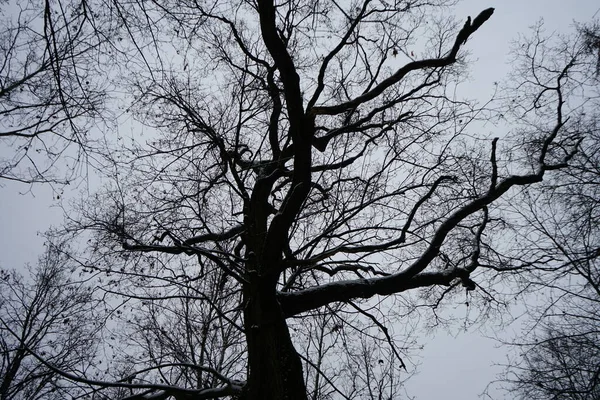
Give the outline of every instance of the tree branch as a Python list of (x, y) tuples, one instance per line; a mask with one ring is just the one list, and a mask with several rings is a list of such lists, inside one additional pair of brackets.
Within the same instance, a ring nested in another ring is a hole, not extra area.
[(367, 92), (349, 101), (333, 106), (321, 106), (313, 107), (308, 111), (314, 115), (336, 115), (355, 108), (359, 105), (374, 99), (390, 87), (401, 81), (410, 72), (422, 69), (431, 68), (440, 68), (448, 66), (455, 62), (459, 49), (476, 30), (486, 21), (490, 18), (494, 11), (494, 8), (488, 8), (480, 13), (471, 24), (470, 17), (456, 37), (454, 45), (448, 54), (444, 57), (440, 58), (420, 60), (411, 62), (402, 67), (394, 74), (383, 81)]

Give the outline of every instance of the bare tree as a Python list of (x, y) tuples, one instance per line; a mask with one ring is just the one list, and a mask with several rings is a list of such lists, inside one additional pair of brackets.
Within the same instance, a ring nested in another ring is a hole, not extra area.
[[(517, 55), (529, 71), (527, 76), (541, 78), (557, 74), (556, 65), (570, 65), (573, 82), (568, 91), (577, 94), (578, 101), (572, 103), (574, 126), (586, 135), (579, 145), (579, 152), (572, 158), (570, 167), (557, 172), (535, 188), (530, 188), (515, 199), (521, 206), (512, 208), (518, 218), (513, 220), (514, 236), (520, 243), (518, 256), (524, 273), (521, 278), (521, 287), (540, 295), (530, 298), (527, 315), (531, 318), (526, 323), (526, 333), (515, 342), (520, 355), (508, 368), (504, 380), (509, 383), (508, 389), (523, 399), (555, 399), (590, 400), (600, 397), (600, 264), (600, 130), (597, 61), (597, 25), (579, 26), (575, 34), (568, 36), (547, 36), (541, 24), (536, 30), (533, 38), (525, 38), (518, 46)], [(545, 101), (541, 93), (535, 98), (540, 102)]]
[(575, 157), (573, 168), (560, 175), (558, 179), (545, 183), (541, 192), (527, 197), (530, 208), (525, 216), (530, 224), (530, 230), (521, 230), (529, 234), (527, 247), (543, 267), (524, 276), (528, 287), (542, 293), (529, 308), (530, 320), (526, 322), (527, 335), (512, 344), (517, 346), (522, 357), (509, 366), (505, 379), (510, 384), (509, 389), (524, 399), (568, 399), (579, 400), (596, 399), (600, 394), (600, 289), (599, 259), (600, 255), (600, 236), (598, 230), (600, 219), (599, 206), (600, 190), (600, 135), (596, 126), (593, 136), (583, 143), (580, 153)]
[[(103, 112), (103, 104), (107, 87), (106, 80), (97, 79), (101, 72), (99, 59), (102, 55), (102, 45), (108, 36), (99, 35), (96, 30), (95, 12), (89, 9), (87, 1), (55, 1), (47, 0), (43, 2), (27, 1), (8, 1), (0, 3), (0, 101), (0, 179), (30, 183), (39, 182), (69, 183), (80, 171), (78, 167), (89, 162), (86, 147), (92, 144), (91, 122)], [(103, 29), (103, 35), (112, 35), (106, 25)]]
[[(165, 279), (164, 285), (146, 290), (144, 294), (132, 292), (128, 294), (120, 293), (137, 302), (133, 305), (124, 304), (116, 310), (120, 321), (113, 334), (122, 345), (115, 351), (117, 363), (136, 375), (137, 381), (158, 382), (172, 386), (191, 387), (201, 389), (210, 389), (220, 385), (234, 383), (229, 377), (243, 377), (243, 368), (245, 356), (245, 345), (241, 327), (234, 322), (240, 319), (241, 309), (230, 309), (240, 302), (241, 291), (233, 289), (222, 271), (213, 271), (194, 280), (182, 279)], [(147, 370), (143, 377), (137, 370)]]
[[(470, 303), (486, 311), (493, 302), (493, 283), (515, 272), (495, 247), (505, 245), (490, 238), (505, 231), (502, 197), (543, 180), (547, 174), (565, 168), (574, 156), (583, 135), (569, 102), (576, 64), (560, 64), (544, 78), (526, 81), (529, 96), (518, 102), (523, 111), (516, 121), (517, 135), (491, 139), (477, 132), (490, 116), (486, 107), (458, 97), (457, 87), (466, 70), (465, 46), (495, 11), (489, 8), (459, 24), (443, 16), (452, 1), (272, 2), (174, 0), (170, 1), (110, 2), (110, 15), (129, 36), (113, 62), (128, 66), (120, 81), (131, 95), (128, 109), (147, 138), (120, 143), (104, 155), (111, 165), (103, 189), (83, 200), (57, 235), (85, 247), (76, 258), (87, 273), (109, 275), (100, 283), (109, 304), (123, 304), (124, 321), (139, 346), (119, 349), (125, 361), (114, 361), (114, 379), (93, 379), (87, 375), (62, 371), (63, 378), (93, 387), (94, 396), (133, 399), (200, 399), (232, 396), (247, 399), (296, 399), (342, 397), (382, 398), (396, 396), (407, 350), (393, 325), (409, 326), (420, 309), (468, 291)], [(134, 318), (136, 309), (145, 309), (145, 317)]]
[(65, 266), (67, 260), (62, 252), (50, 247), (33, 270), (31, 281), (13, 271), (0, 270), (0, 399), (63, 399), (78, 392), (77, 386), (58, 375), (48, 364), (67, 372), (89, 373), (93, 368), (98, 329), (101, 321), (97, 302), (93, 301), (92, 290), (79, 282), (71, 281)]

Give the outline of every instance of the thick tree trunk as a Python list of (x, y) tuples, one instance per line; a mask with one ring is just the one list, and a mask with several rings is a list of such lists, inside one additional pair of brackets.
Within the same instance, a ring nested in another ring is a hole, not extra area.
[(301, 360), (294, 348), (287, 325), (280, 306), (276, 298), (274, 286), (261, 281), (256, 285), (250, 285), (246, 290), (245, 325), (248, 348), (248, 371), (247, 384), (243, 398), (245, 400), (307, 400), (306, 389), (303, 377)]
[(9, 400), (9, 390), (11, 387), (16, 375), (19, 370), (20, 366), (26, 355), (24, 348), (21, 345), (17, 350), (12, 360), (8, 362), (8, 368), (6, 368), (6, 373), (1, 382), (0, 389), (0, 400)]

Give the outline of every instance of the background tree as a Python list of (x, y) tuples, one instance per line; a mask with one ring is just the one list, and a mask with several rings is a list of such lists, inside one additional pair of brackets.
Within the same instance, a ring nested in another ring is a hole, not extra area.
[(65, 380), (40, 359), (65, 372), (89, 373), (94, 370), (97, 333), (102, 323), (98, 302), (94, 301), (92, 290), (79, 281), (71, 280), (69, 271), (66, 267), (67, 259), (57, 248), (49, 247), (37, 266), (32, 271), (31, 281), (13, 271), (0, 270), (0, 399), (62, 399), (76, 395), (79, 391), (76, 384)]
[[(67, 214), (68, 221), (57, 237), (82, 246), (81, 252), (72, 255), (105, 293), (105, 303), (124, 313), (122, 329), (137, 347), (120, 346), (110, 337), (105, 340), (115, 357), (106, 379), (94, 379), (87, 374), (62, 371), (63, 378), (88, 386), (95, 397), (138, 399), (196, 399), (235, 396), (246, 399), (300, 399), (338, 396), (371, 398), (396, 395), (404, 359), (413, 344), (406, 337), (419, 310), (470, 291), (468, 305), (486, 312), (494, 305), (495, 283), (515, 273), (509, 259), (499, 256), (497, 236), (505, 233), (503, 196), (540, 181), (549, 173), (567, 167), (585, 133), (572, 115), (575, 111), (569, 99), (578, 82), (571, 76), (576, 64), (559, 64), (544, 80), (527, 80), (528, 96), (518, 103), (524, 111), (516, 121), (515, 135), (492, 140), (479, 132), (490, 111), (456, 94), (465, 72), (465, 51), (471, 37), (494, 14), (490, 8), (460, 24), (443, 17), (451, 1), (361, 2), (211, 2), (176, 0), (100, 4), (126, 39), (110, 61), (121, 67), (115, 81), (121, 85), (137, 135), (105, 149), (106, 185)], [(342, 364), (331, 361), (327, 348), (341, 349)], [(148, 312), (143, 318), (134, 318), (137, 308)], [(386, 344), (378, 355), (372, 350)]]
[(598, 232), (600, 175), (598, 170), (600, 152), (598, 131), (595, 127), (595, 135), (582, 144), (581, 152), (576, 156), (573, 169), (544, 184), (542, 192), (528, 197), (530, 208), (526, 214), (530, 227), (527, 246), (538, 258), (538, 262), (544, 266), (534, 273), (528, 274), (527, 286), (531, 289), (541, 290), (540, 295), (534, 297), (535, 304), (528, 308), (531, 319), (526, 322), (527, 336), (516, 342), (522, 357), (511, 365), (506, 376), (512, 390), (523, 399), (596, 399), (600, 394), (600, 357), (599, 338), (600, 281), (598, 259), (600, 255), (600, 244)]
[(519, 242), (521, 268), (525, 271), (520, 287), (539, 294), (529, 298), (528, 315), (530, 319), (525, 322), (526, 333), (516, 343), (520, 355), (508, 369), (505, 378), (511, 391), (522, 399), (596, 399), (600, 394), (600, 268), (598, 263), (600, 254), (600, 144), (597, 60), (597, 25), (577, 26), (577, 33), (569, 36), (547, 35), (541, 25), (537, 27), (533, 38), (524, 39), (517, 46), (517, 55), (529, 71), (529, 77), (536, 76), (539, 80), (557, 73), (555, 66), (562, 64), (570, 65), (572, 78), (577, 82), (570, 90), (580, 100), (573, 103), (574, 112), (572, 117), (581, 132), (587, 132), (568, 168), (557, 172), (536, 187), (523, 192), (515, 201), (526, 207), (512, 208), (518, 218), (513, 218), (514, 236)]
[(99, 58), (107, 55), (103, 45), (112, 33), (108, 25), (102, 27), (102, 36), (97, 31), (96, 10), (90, 10), (87, 1), (55, 1), (47, 0), (43, 2), (27, 1), (4, 1), (0, 3), (0, 116), (0, 179), (30, 183), (39, 182), (67, 183), (79, 176), (81, 165), (90, 164), (89, 153), (96, 138), (90, 131), (93, 120), (100, 122), (107, 87), (106, 80), (96, 79), (101, 73)]

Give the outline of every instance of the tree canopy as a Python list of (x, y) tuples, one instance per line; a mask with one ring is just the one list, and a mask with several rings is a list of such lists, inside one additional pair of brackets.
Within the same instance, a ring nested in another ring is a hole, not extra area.
[(600, 184), (600, 137), (598, 129), (598, 40), (598, 25), (592, 24), (576, 26), (576, 32), (568, 36), (552, 36), (538, 27), (527, 43), (535, 43), (534, 51), (545, 53), (549, 59), (567, 60), (575, 67), (571, 74), (581, 85), (578, 90), (585, 89), (585, 95), (577, 105), (585, 117), (578, 122), (587, 134), (567, 168), (549, 176), (535, 189), (522, 193), (514, 209), (517, 217), (513, 219), (513, 228), (521, 243), (522, 262), (536, 267), (528, 269), (521, 278), (523, 287), (541, 294), (527, 307), (529, 319), (525, 321), (525, 333), (514, 342), (520, 354), (509, 366), (505, 378), (514, 394), (524, 399), (558, 399), (591, 400), (600, 396), (600, 350), (598, 345), (600, 322), (598, 315), (600, 296), (600, 278), (598, 260), (600, 256), (599, 214)]
[[(398, 398), (405, 375), (406, 354), (411, 351), (411, 327), (422, 308), (433, 310), (447, 298), (468, 294), (466, 305), (485, 315), (502, 301), (499, 287), (509, 279), (540, 265), (515, 247), (512, 215), (528, 206), (526, 202), (516, 203), (517, 194), (569, 167), (586, 136), (597, 129), (581, 104), (582, 72), (593, 63), (566, 42), (559, 55), (543, 52), (542, 41), (529, 41), (516, 64), (517, 86), (496, 96), (507, 103), (504, 109), (462, 98), (459, 85), (467, 74), (469, 40), (494, 16), (492, 7), (458, 22), (447, 16), (452, 0), (310, 2), (165, 0), (132, 2), (100, 0), (68, 3), (48, 1), (43, 12), (46, 33), (56, 17), (66, 21), (64, 33), (76, 30), (78, 20), (99, 44), (82, 65), (71, 56), (52, 74), (55, 83), (71, 62), (75, 72), (89, 64), (89, 83), (112, 108), (96, 116), (104, 125), (89, 128), (107, 140), (77, 142), (102, 170), (103, 187), (67, 209), (65, 226), (51, 233), (48, 240), (71, 244), (62, 251), (74, 273), (102, 294), (104, 324), (101, 335), (109, 365), (65, 369), (27, 348), (43, 365), (90, 397), (133, 400), (233, 398), (256, 399)], [(490, 136), (487, 132), (493, 121), (503, 121)], [(47, 49), (57, 32), (43, 36)], [(83, 85), (83, 99), (91, 102), (90, 91)], [(60, 114), (73, 106), (59, 101)], [(64, 41), (71, 54), (77, 41)], [(58, 98), (69, 92), (57, 87)]]

